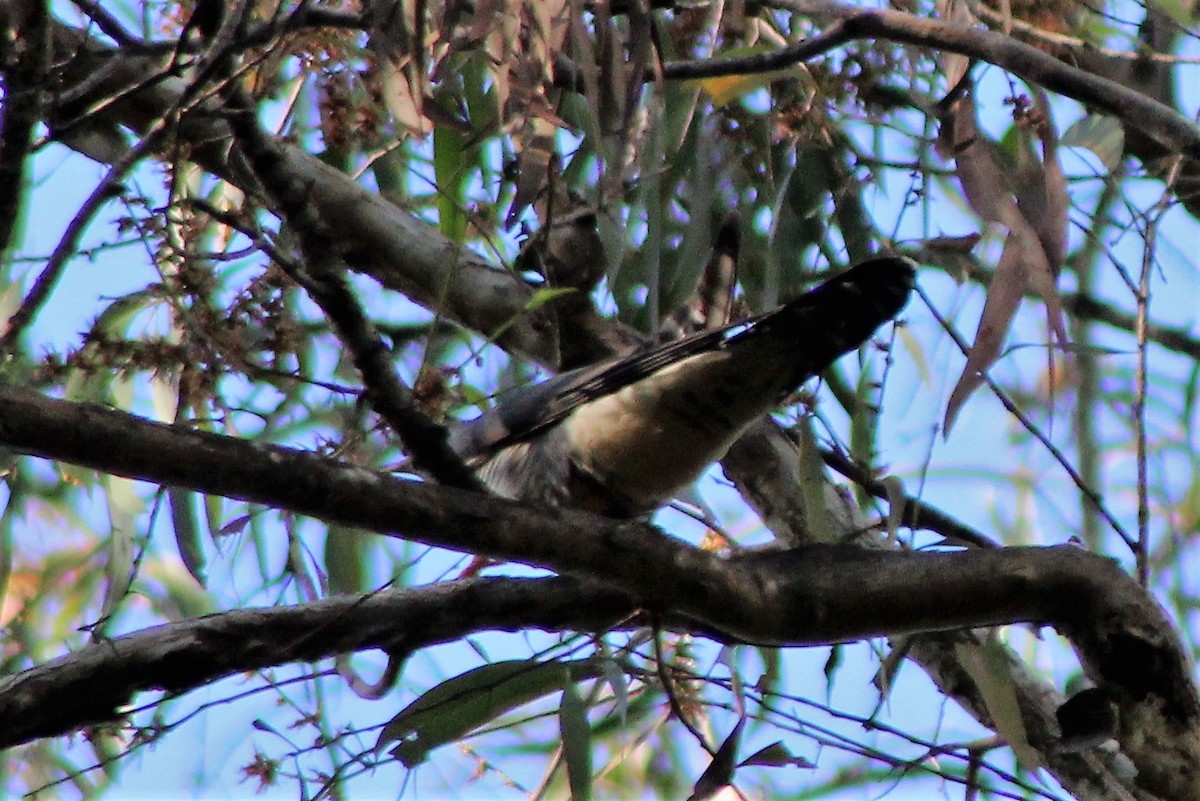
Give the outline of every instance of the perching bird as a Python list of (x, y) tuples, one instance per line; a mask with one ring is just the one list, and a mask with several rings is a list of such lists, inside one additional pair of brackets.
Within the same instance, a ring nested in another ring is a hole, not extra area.
[(916, 276), (910, 260), (887, 256), (860, 264), (778, 309), (718, 330), (703, 332), (560, 375), (545, 382), (510, 393), (497, 406), (451, 432), (450, 444), (493, 491), (502, 496), (578, 508), (617, 517), (634, 517), (653, 511), (695, 480), (705, 468), (722, 457), (741, 434), (800, 385), (867, 340), (878, 327), (898, 314), (906, 303)]

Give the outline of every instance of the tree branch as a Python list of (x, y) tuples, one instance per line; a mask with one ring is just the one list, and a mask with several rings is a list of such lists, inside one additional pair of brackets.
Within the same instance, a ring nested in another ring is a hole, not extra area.
[(639, 600), (637, 605), (720, 639), (779, 645), (809, 645), (880, 636), (1025, 622), (1052, 625), (1072, 641), (1089, 676), (1114, 697), (1120, 711), (1121, 743), (1140, 770), (1141, 786), (1166, 798), (1190, 798), (1200, 786), (1200, 705), (1185, 654), (1161, 608), (1113, 562), (1067, 545), (1042, 549), (979, 549), (956, 553), (884, 552), (837, 546), (813, 546), (793, 551), (745, 553), (726, 560), (680, 542), (643, 523), (611, 520), (569, 510), (551, 510), (449, 488), (403, 481), (304, 452), (155, 423), (99, 406), (48, 399), (28, 390), (0, 385), (0, 443), (20, 452), (67, 461), (118, 475), (245, 500), (433, 545), (516, 561), (603, 582)]
[(138, 693), (155, 690), (183, 693), (237, 673), (298, 662), (311, 662), (350, 652), (379, 648), (400, 659), (420, 648), (452, 641), (483, 630), (553, 630), (602, 631), (637, 610), (629, 595), (566, 577), (524, 580), (489, 578), (411, 589), (335, 597), (314, 603), (285, 607), (237, 610), (159, 626), (94, 644), (0, 681), (0, 749), (43, 737), (58, 736), (91, 725), (118, 720)]
[(397, 374), (389, 352), (344, 279), (346, 266), (333, 233), (308, 202), (308, 192), (284, 167), (281, 145), (263, 131), (248, 97), (232, 88), (227, 91), (231, 130), (248, 165), (276, 205), (297, 241), (305, 263), (297, 264), (286, 258), (279, 265), (300, 284), (333, 324), (359, 372), (372, 405), (402, 441), (418, 468), (423, 469), (443, 484), (480, 492), (486, 491), (482, 482), (449, 446), (446, 430), (421, 410), (414, 395)]
[(996, 65), (1052, 91), (1074, 99), (1137, 126), (1173, 152), (1200, 159), (1200, 127), (1165, 104), (1112, 80), (1079, 69), (1033, 47), (999, 33), (963, 26), (893, 10), (864, 8), (825, 0), (766, 0), (766, 5), (844, 27), (845, 36), (856, 39), (882, 39), (957, 53)]

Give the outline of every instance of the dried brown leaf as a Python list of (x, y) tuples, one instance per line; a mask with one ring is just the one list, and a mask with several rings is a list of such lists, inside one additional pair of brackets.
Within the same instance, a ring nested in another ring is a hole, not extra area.
[(605, 104), (601, 90), (601, 74), (598, 59), (601, 52), (598, 41), (601, 24), (598, 13), (594, 14), (591, 25), (597, 32), (596, 41), (583, 17), (584, 0), (571, 0), (568, 40), (564, 48), (574, 56), (573, 64), (577, 80), (582, 84), (578, 99), (587, 104), (587, 113), (580, 115), (579, 121), (585, 135), (589, 141), (600, 143), (606, 130), (604, 114)]
[(601, 3), (596, 6), (594, 25), (596, 33), (597, 62), (599, 66), (599, 91), (598, 95), (600, 128), (606, 135), (619, 129), (620, 122), (624, 117), (624, 103), (623, 88), (626, 84), (629, 68), (625, 60), (622, 46), (619, 37), (619, 29), (611, 17), (607, 3)]
[(415, 136), (422, 137), (432, 132), (432, 123), (424, 114), (424, 94), (420, 87), (422, 82), (413, 70), (408, 69), (411, 62), (405, 61), (399, 62), (391, 58), (384, 58), (379, 65), (379, 74), (383, 91), (383, 98), (397, 126)]
[(924, 241), (924, 247), (934, 249), (964, 254), (969, 254), (981, 239), (981, 234), (973, 232), (969, 234), (958, 236), (941, 236), (928, 239)]
[(1001, 169), (992, 143), (979, 133), (976, 118), (976, 109), (972, 95), (969, 91), (943, 114), (937, 143), (938, 151), (944, 158), (954, 158), (956, 171), (970, 207), (984, 220), (1006, 224), (1016, 212), (1010, 177)]
[[(937, 7), (938, 15), (950, 23), (967, 27), (974, 27), (976, 23), (975, 17), (966, 4), (960, 0), (938, 0)], [(964, 55), (947, 51), (940, 51), (939, 58), (949, 86), (955, 86), (965, 75), (970, 65), (970, 58)]]
[[(1057, 155), (1057, 135), (1049, 118), (1044, 96), (1039, 94), (1036, 109), (1018, 108), (1018, 153), (1015, 177), (1003, 169), (992, 144), (979, 134), (973, 97), (969, 91), (943, 114), (938, 146), (942, 155), (955, 157), (956, 171), (970, 206), (984, 219), (1008, 227), (1004, 248), (964, 370), (951, 395), (944, 420), (944, 432), (947, 436), (964, 401), (983, 383), (982, 374), (996, 361), (1023, 294), (1031, 287), (1044, 301), (1051, 338), (1064, 345), (1067, 339), (1061, 299), (1056, 280), (1065, 257), (1068, 205), (1066, 182)], [(1035, 130), (1042, 144), (1042, 156), (1039, 160), (1028, 132)]]
[[(1028, 240), (1009, 235), (995, 277), (989, 289), (974, 342), (967, 354), (967, 362), (949, 400), (944, 420), (943, 435), (948, 436), (958, 413), (967, 399), (983, 382), (982, 375), (999, 356), (1001, 347), (1029, 281), (1026, 258), (1028, 250)], [(1039, 243), (1037, 253), (1041, 252)]]
[(528, 50), (532, 56), (543, 65), (543, 81), (548, 85), (553, 81), (553, 61), (555, 54), (561, 52), (567, 35), (570, 11), (566, 0), (525, 0), (525, 9), (528, 14), (529, 23)]
[[(1018, 159), (1018, 180), (1016, 184), (1018, 204), (1025, 217), (1034, 228), (1045, 250), (1047, 259), (1056, 277), (1065, 259), (1069, 204), (1066, 180), (1058, 156), (1058, 137), (1044, 92), (1035, 92), (1036, 104), (1033, 110), (1025, 112), (1018, 121), (1018, 131), (1022, 136)], [(1041, 160), (1033, 152), (1031, 132), (1041, 141)]]
[(537, 200), (549, 184), (556, 157), (554, 150), (554, 140), (555, 126), (549, 122), (538, 117), (527, 119), (527, 137), (518, 157), (518, 173), (516, 179), (516, 190), (506, 218), (506, 226), (510, 228), (517, 222), (523, 212)]

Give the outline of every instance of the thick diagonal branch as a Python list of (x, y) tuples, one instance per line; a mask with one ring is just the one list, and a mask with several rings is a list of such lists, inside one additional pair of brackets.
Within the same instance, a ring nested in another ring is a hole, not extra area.
[(138, 693), (155, 690), (183, 693), (236, 673), (300, 662), (311, 662), (350, 652), (379, 648), (400, 659), (416, 649), (455, 640), (482, 630), (602, 630), (634, 611), (630, 597), (619, 592), (565, 577), (533, 580), (481, 579), (412, 590), (395, 590), (334, 598), (293, 607), (238, 610), (160, 626), (93, 645), (0, 681), (0, 749), (43, 737), (58, 736), (86, 726), (117, 720)]
[(874, 552), (839, 546), (818, 546), (723, 559), (663, 535), (651, 525), (611, 520), (569, 510), (548, 510), (450, 488), (403, 481), (304, 452), (159, 424), (106, 408), (45, 398), (29, 390), (0, 385), (0, 443), (16, 451), (70, 462), (127, 477), (260, 503), (346, 525), (598, 580), (637, 599), (638, 605), (718, 638), (779, 645), (809, 645), (878, 636), (1024, 622), (1052, 625), (1071, 640), (1089, 674), (1117, 700), (1123, 725), (1122, 744), (1151, 783), (1145, 787), (1166, 797), (1183, 798), (1180, 781), (1200, 788), (1200, 707), (1187, 659), (1160, 607), (1111, 561), (1069, 546), (1041, 549), (983, 549), (954, 553)]

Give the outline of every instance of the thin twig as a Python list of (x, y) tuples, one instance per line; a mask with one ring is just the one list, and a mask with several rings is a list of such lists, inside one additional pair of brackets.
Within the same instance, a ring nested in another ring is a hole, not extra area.
[(1005, 15), (980, 2), (970, 2), (971, 12), (994, 23), (1010, 26), (1012, 30), (1034, 39), (1062, 47), (1082, 52), (1093, 53), (1109, 58), (1144, 63), (1185, 64), (1200, 64), (1200, 57), (1178, 55), (1154, 51), (1144, 46), (1138, 50), (1123, 50), (1100, 46), (1088, 40), (1044, 29), (1014, 17)]
[(1136, 451), (1138, 539), (1135, 551), (1138, 581), (1148, 587), (1150, 543), (1149, 518), (1149, 497), (1146, 429), (1146, 405), (1148, 381), (1149, 352), (1146, 333), (1150, 294), (1150, 278), (1154, 269), (1159, 227), (1163, 216), (1171, 205), (1174, 187), (1183, 163), (1182, 157), (1175, 157), (1170, 167), (1160, 197), (1148, 216), (1145, 232), (1141, 266), (1136, 294), (1137, 307), (1135, 332), (1138, 346), (1135, 374), (1135, 388), (1133, 400), (1133, 423)]
[[(935, 507), (907, 493), (902, 499), (903, 505), (901, 524), (911, 528), (931, 531), (957, 543), (986, 548), (1000, 547), (999, 543)], [(871, 475), (870, 471), (841, 452), (822, 448), (819, 452), (822, 459), (827, 466), (864, 489), (874, 497), (884, 500), (890, 500), (885, 484)]]
[(846, 36), (851, 39), (885, 40), (957, 53), (998, 66), (1051, 91), (1077, 100), (1096, 110), (1116, 116), (1132, 124), (1170, 150), (1200, 159), (1200, 126), (1168, 106), (1133, 89), (1060, 61), (1055, 57), (1000, 33), (953, 24), (945, 21), (887, 9), (876, 9), (826, 0), (762, 0), (765, 6), (806, 16), (831, 25), (844, 24)]
[(73, 217), (37, 279), (17, 310), (8, 321), (0, 338), (0, 352), (11, 350), (20, 336), (49, 298), (68, 262), (78, 254), (78, 242), (100, 208), (112, 198), (120, 193), (120, 185), (126, 174), (145, 156), (157, 149), (166, 133), (170, 131), (175, 109), (171, 109), (151, 126), (141, 141), (112, 166)]
[[(1009, 413), (1013, 415), (1024, 428), (1039, 441), (1051, 456), (1064, 470), (1078, 489), (1093, 505), (1105, 520), (1131, 549), (1136, 548), (1136, 541), (1123, 527), (1107, 507), (1101, 495), (1085, 482), (1067, 458), (1023, 412), (1001, 387), (985, 372), (981, 372), (980, 377)], [(918, 284), (915, 289), (938, 323), (950, 336), (960, 350), (965, 356), (969, 351), (968, 344), (946, 318), (938, 311), (936, 306)]]
[(828, 30), (776, 51), (743, 56), (717, 56), (700, 60), (677, 61), (665, 62), (662, 69), (664, 78), (677, 80), (702, 78), (736, 74), (752, 74), (783, 69), (822, 55), (854, 39), (843, 22), (833, 23)]

